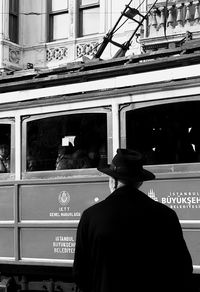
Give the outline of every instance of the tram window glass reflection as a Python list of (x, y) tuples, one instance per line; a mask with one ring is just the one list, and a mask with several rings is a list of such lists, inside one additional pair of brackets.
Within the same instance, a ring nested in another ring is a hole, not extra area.
[(91, 168), (96, 167), (107, 162), (107, 115), (104, 113), (82, 113), (80, 114), (74, 114), (50, 117), (42, 119), (31, 121), (27, 123), (27, 161), (26, 165), (27, 171), (63, 170), (64, 169), (74, 169)]
[(129, 148), (138, 150), (143, 153), (146, 165), (163, 164), (193, 163), (200, 161), (200, 121), (199, 116), (200, 106), (200, 102), (193, 101), (191, 102), (172, 103), (170, 104), (160, 105), (137, 109), (126, 112), (126, 147)]
[(10, 147), (11, 129), (11, 125), (9, 124), (0, 124), (0, 173), (10, 173)]

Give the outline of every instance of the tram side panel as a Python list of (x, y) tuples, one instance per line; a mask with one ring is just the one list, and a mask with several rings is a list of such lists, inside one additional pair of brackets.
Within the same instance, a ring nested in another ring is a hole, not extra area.
[[(35, 185), (21, 186), (20, 195), (20, 218), (21, 222), (26, 222), (26, 227), (20, 229), (21, 239), (21, 259), (32, 259), (40, 261), (40, 259), (47, 260), (63, 260), (70, 265), (72, 264), (75, 249), (76, 227), (80, 218), (82, 211), (86, 208), (102, 199), (106, 195), (107, 191), (104, 183), (71, 183), (73, 184)], [(28, 228), (32, 221), (33, 222), (41, 224), (45, 221), (48, 222), (51, 226), (53, 221), (58, 223), (62, 222), (58, 228), (49, 227), (45, 228), (37, 227), (36, 223), (34, 228)], [(64, 226), (62, 225), (64, 220)]]
[(75, 251), (76, 229), (82, 213), (84, 209), (98, 202), (107, 196), (108, 190), (107, 184), (103, 182), (92, 182), (82, 183), (58, 184), (26, 185), (20, 185), (19, 204), (20, 223), (23, 225), (19, 228), (20, 238), (20, 260), (27, 263), (36, 262), (39, 264), (44, 263), (59, 265), (63, 264), (68, 266), (72, 266)]
[[(62, 183), (50, 184), (46, 183), (34, 184), (19, 184), (18, 188), (11, 185), (5, 185), (0, 187), (0, 230), (1, 234), (0, 241), (0, 263), (10, 262), (30, 265), (34, 263), (40, 265), (64, 265), (71, 266), (73, 262), (76, 236), (76, 229), (81, 215), (84, 209), (102, 200), (109, 195), (108, 185), (107, 181), (95, 181), (97, 182)], [(200, 234), (199, 218), (200, 200), (200, 192), (199, 194), (200, 183), (199, 179), (184, 178), (186, 179), (158, 180), (143, 183), (142, 190), (152, 199), (158, 201), (172, 208), (177, 214), (183, 227), (184, 236), (192, 257), (196, 273), (198, 271), (200, 256), (199, 250)], [(18, 195), (14, 192), (18, 190)], [(14, 200), (18, 197), (19, 201)]]
[[(72, 276), (72, 266), (74, 257), (77, 225), (84, 209), (104, 199), (109, 194), (108, 181), (103, 178), (87, 178), (87, 180), (73, 180), (43, 181), (36, 181), (4, 182), (0, 187), (0, 269), (1, 272), (0, 283), (1, 291), (9, 291), (11, 283), (13, 286), (13, 291), (21, 291), (25, 290), (38, 291), (44, 290), (44, 285), (48, 291), (61, 291), (66, 292), (73, 291), (74, 287)], [(55, 290), (51, 290), (54, 285)]]
[(15, 207), (14, 202), (15, 202), (14, 198), (15, 190), (13, 186), (7, 185), (9, 186), (1, 186), (0, 189), (0, 235), (1, 233), (0, 240), (0, 261), (2, 260), (6, 260), (11, 261), (9, 260), (14, 260), (14, 249), (15, 251), (14, 242), (14, 237), (15, 239), (14, 232), (14, 221), (15, 216), (14, 211)]

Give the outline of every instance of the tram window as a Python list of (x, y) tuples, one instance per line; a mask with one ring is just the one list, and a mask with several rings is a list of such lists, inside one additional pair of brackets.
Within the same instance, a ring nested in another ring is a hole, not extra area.
[(126, 147), (128, 148), (135, 149), (143, 153), (146, 165), (163, 164), (193, 163), (200, 161), (200, 121), (199, 117), (200, 107), (200, 102), (193, 101), (191, 102), (171, 103), (169, 104), (153, 106), (131, 110), (126, 112)]
[(56, 116), (30, 121), (27, 124), (27, 152), (26, 167), (27, 171), (39, 171), (54, 170), (73, 169), (92, 168), (107, 162), (107, 113), (82, 113), (80, 114), (75, 114)]
[(10, 173), (10, 145), (11, 129), (11, 125), (9, 124), (0, 124), (0, 173)]

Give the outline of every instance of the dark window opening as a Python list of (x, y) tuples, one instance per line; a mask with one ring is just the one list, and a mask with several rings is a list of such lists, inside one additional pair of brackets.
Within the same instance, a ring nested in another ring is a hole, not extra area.
[(27, 171), (36, 171), (55, 170), (72, 169), (93, 168), (98, 166), (107, 162), (107, 115), (103, 113), (89, 113), (85, 114), (79, 114), (67, 115), (45, 118), (46, 119), (35, 120), (27, 123)]
[(200, 162), (200, 121), (199, 116), (200, 106), (200, 102), (193, 102), (174, 103), (149, 107), (128, 111), (126, 114), (126, 147), (128, 148), (137, 150), (143, 153), (146, 165), (151, 165), (157, 164), (186, 163)]
[(11, 139), (10, 141), (11, 135), (11, 126), (8, 124), (0, 124), (0, 173), (9, 173), (10, 171), (10, 152), (11, 148), (10, 145)]

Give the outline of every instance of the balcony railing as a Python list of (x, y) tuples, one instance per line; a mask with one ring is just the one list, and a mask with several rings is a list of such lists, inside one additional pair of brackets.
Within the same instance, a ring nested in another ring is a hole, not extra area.
[(151, 38), (181, 35), (186, 33), (186, 31), (200, 35), (200, 0), (193, 1), (177, 1), (169, 2), (166, 8), (166, 2), (160, 2), (153, 8), (149, 17), (147, 23), (146, 29), (144, 33), (144, 38)]

